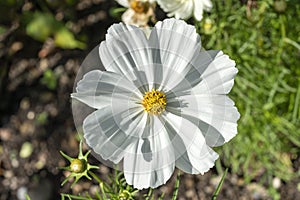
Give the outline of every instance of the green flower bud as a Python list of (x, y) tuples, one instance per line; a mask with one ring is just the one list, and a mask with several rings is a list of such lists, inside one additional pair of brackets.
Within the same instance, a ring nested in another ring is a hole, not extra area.
[(131, 199), (131, 195), (130, 192), (126, 191), (128, 190), (124, 190), (119, 194), (118, 199), (121, 200), (127, 200)]
[(71, 187), (73, 187), (82, 177), (86, 177), (87, 179), (91, 180), (91, 177), (88, 175), (92, 172), (89, 171), (92, 169), (97, 169), (100, 167), (92, 165), (88, 163), (88, 156), (90, 153), (90, 151), (89, 151), (84, 155), (83, 156), (82, 149), (82, 140), (79, 144), (79, 152), (77, 158), (73, 158), (64, 153), (65, 152), (60, 151), (61, 155), (65, 158), (70, 162), (70, 165), (67, 167), (63, 167), (62, 169), (70, 171), (72, 173), (67, 177), (65, 179), (61, 185), (63, 185), (74, 176), (75, 180), (72, 184)]
[(85, 171), (86, 169), (86, 164), (85, 160), (81, 159), (75, 159), (71, 161), (70, 168), (71, 171), (76, 173), (80, 173)]

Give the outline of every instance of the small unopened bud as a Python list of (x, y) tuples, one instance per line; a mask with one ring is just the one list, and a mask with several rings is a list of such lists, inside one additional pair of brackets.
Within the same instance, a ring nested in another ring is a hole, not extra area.
[(204, 22), (204, 27), (203, 25), (204, 31), (206, 34), (210, 34), (212, 30), (213, 24), (212, 20), (208, 18), (206, 18)]
[(61, 151), (60, 152), (64, 158), (66, 158), (70, 163), (71, 164), (67, 167), (64, 167), (62, 168), (71, 172), (69, 176), (65, 178), (61, 185), (64, 185), (70, 178), (74, 177), (75, 179), (76, 180), (72, 183), (71, 188), (83, 177), (85, 177), (91, 180), (91, 177), (87, 174), (89, 173), (91, 169), (97, 169), (100, 167), (91, 165), (88, 162), (88, 156), (90, 153), (90, 151), (89, 151), (84, 155), (83, 156), (82, 149), (82, 141), (80, 141), (79, 148), (79, 152), (77, 158), (73, 158)]
[(86, 168), (86, 164), (84, 160), (79, 159), (75, 159), (71, 161), (70, 167), (71, 171), (76, 173), (80, 173), (84, 171), (85, 171)]
[(119, 195), (119, 197), (118, 195), (119, 200), (126, 200), (130, 199), (131, 195), (130, 192), (126, 191), (128, 190), (123, 190)]

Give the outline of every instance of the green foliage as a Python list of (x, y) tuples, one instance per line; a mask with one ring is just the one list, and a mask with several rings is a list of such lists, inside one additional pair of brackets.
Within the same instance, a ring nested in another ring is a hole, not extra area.
[(7, 29), (3, 26), (0, 26), (0, 35), (6, 32)]
[[(63, 157), (69, 161), (70, 165), (61, 169), (63, 169), (68, 171), (71, 172), (69, 176), (65, 178), (61, 185), (63, 186), (64, 184), (72, 178), (76, 178), (75, 179), (71, 186), (72, 187), (82, 178), (84, 177), (90, 180), (92, 180), (92, 178), (90, 176), (94, 177), (98, 182), (99, 180), (91, 170), (100, 168), (98, 166), (90, 165), (88, 161), (88, 157), (90, 153), (90, 151), (86, 152), (88, 153), (83, 154), (82, 147), (82, 141), (80, 141), (79, 148), (79, 152), (77, 158), (73, 158), (61, 151), (60, 152)], [(103, 181), (99, 182), (102, 183), (102, 182)]]
[(1, 0), (0, 2), (0, 6), (9, 6), (10, 7), (22, 5), (24, 2), (21, 0)]
[(48, 120), (48, 114), (49, 116), (48, 112), (44, 111), (38, 114), (37, 115), (35, 120), (37, 125), (43, 125), (47, 124)]
[[(53, 38), (56, 46), (66, 49), (75, 49), (73, 48), (85, 49), (87, 45), (83, 42), (78, 40), (74, 33), (67, 28), (68, 22), (75, 17), (75, 6), (78, 2), (78, 0), (57, 0), (35, 1), (13, 0), (0, 0), (0, 23), (9, 24), (9, 23), (18, 24), (20, 21), (23, 26), (19, 26), (23, 29), (20, 31), (24, 32), (32, 38), (41, 42), (45, 42), (45, 40), (49, 38)], [(55, 11), (51, 11), (56, 9), (56, 11), (63, 10), (64, 15), (62, 19), (57, 19)], [(0, 34), (6, 31), (5, 26), (0, 25)], [(19, 11), (22, 10), (22, 13)]]
[(42, 79), (41, 78), (41, 83), (45, 85), (50, 89), (52, 90), (56, 89), (57, 83), (57, 77), (55, 73), (50, 69), (47, 69), (44, 73)]
[(122, 12), (123, 14), (127, 9), (128, 8), (120, 7), (113, 7), (111, 8), (110, 8), (109, 12), (110, 16), (111, 16), (117, 19), (121, 19)]
[(76, 5), (74, 4), (78, 3), (79, 0), (46, 0), (46, 3), (51, 7), (62, 7)]
[(228, 171), (228, 168), (226, 168), (225, 172), (224, 172), (222, 177), (213, 195), (212, 200), (216, 200), (219, 193), (221, 189), (223, 184)]
[[(76, 195), (61, 193), (61, 200), (66, 200), (64, 199), (73, 200), (134, 200), (134, 197), (138, 195), (139, 191), (138, 189), (134, 189), (132, 186), (127, 184), (122, 172), (118, 171), (116, 166), (113, 174), (109, 176), (109, 183), (102, 181), (95, 173), (90, 170), (100, 168), (89, 164), (88, 157), (90, 151), (83, 155), (82, 146), (82, 140), (80, 140), (79, 147), (79, 152), (77, 158), (73, 158), (64, 153), (65, 152), (60, 151), (61, 155), (70, 162), (70, 165), (66, 167), (61, 167), (61, 169), (71, 172), (69, 176), (65, 178), (61, 185), (63, 186), (67, 181), (71, 180), (71, 178), (75, 178), (75, 180), (70, 187), (73, 187), (81, 178), (85, 177), (91, 181), (93, 180), (96, 181), (99, 186), (98, 190), (96, 192), (93, 198), (88, 192), (83, 195)], [(172, 196), (172, 200), (177, 200), (178, 192), (180, 184), (180, 170), (177, 174), (177, 176)], [(212, 199), (216, 199), (220, 191), (228, 170), (226, 169), (213, 195)], [(143, 195), (144, 200), (154, 200), (155, 196), (152, 188), (149, 188), (147, 194)], [(158, 198), (158, 200), (163, 200), (165, 193), (162, 193)], [(76, 166), (74, 169), (74, 164)]]
[(178, 193), (180, 182), (180, 171), (177, 175), (177, 177), (174, 190), (172, 198), (172, 200), (176, 200), (178, 195)]
[[(82, 150), (82, 141), (80, 141), (79, 149), (79, 153), (77, 158), (72, 158), (66, 154), (61, 151), (62, 156), (67, 159), (70, 163), (70, 165), (61, 169), (63, 169), (71, 172), (71, 174), (62, 182), (62, 186), (63, 185), (74, 176), (75, 180), (72, 184), (71, 187), (79, 181), (82, 177), (86, 177), (90, 180), (94, 179), (99, 185), (99, 190), (96, 191), (95, 197), (91, 197), (87, 192), (85, 195), (81, 195), (61, 194), (61, 200), (67, 199), (91, 200), (96, 199), (101, 200), (105, 200), (109, 199), (114, 200), (133, 200), (135, 195), (138, 191), (138, 190), (127, 184), (124, 177), (122, 177), (123, 174), (115, 170), (115, 174), (109, 178), (110, 180), (110, 185), (102, 181), (96, 174), (91, 171), (91, 169), (96, 169), (100, 168), (89, 164), (88, 160), (89, 150), (84, 156)], [(81, 168), (79, 171), (77, 166)], [(78, 163), (82, 163), (79, 166)]]
[(221, 49), (236, 61), (239, 70), (231, 96), (235, 101), (241, 115), (238, 125), (238, 134), (232, 142), (219, 149), (225, 164), (232, 167), (233, 173), (243, 174), (247, 182), (257, 178), (262, 182), (269, 184), (274, 176), (287, 180), (299, 175), (293, 171), (292, 162), (300, 153), (300, 67), (300, 44), (300, 26), (297, 18), (300, 14), (300, 4), (295, 1), (286, 1), (286, 8), (279, 11), (275, 1), (269, 0), (255, 1), (257, 5), (242, 4), (237, 0), (229, 0), (227, 1), (214, 1), (214, 6), (210, 14), (205, 16), (203, 21), (197, 24), (197, 28), (202, 37), (203, 45), (206, 49)]
[(50, 13), (37, 11), (33, 13), (32, 12), (28, 12), (24, 14), (24, 20), (26, 24), (26, 33), (31, 37), (39, 41), (43, 42), (48, 38), (53, 36), (54, 38), (55, 44), (59, 47), (66, 49), (71, 49), (78, 48), (83, 49), (87, 46), (82, 42), (76, 40), (74, 34), (68, 29), (67, 28), (63, 22), (56, 20), (52, 14)]
[(78, 48), (83, 49), (86, 47), (85, 43), (83, 43), (75, 39), (74, 34), (71, 32), (66, 28), (62, 28), (56, 31), (54, 38), (55, 44), (60, 47), (66, 49), (71, 49)]
[(48, 13), (34, 12), (36, 13), (27, 13), (30, 20), (26, 27), (26, 33), (33, 38), (39, 41), (43, 42), (49, 37), (53, 34), (54, 30), (56, 30), (62, 26), (62, 25), (60, 22), (56, 21), (52, 14)]

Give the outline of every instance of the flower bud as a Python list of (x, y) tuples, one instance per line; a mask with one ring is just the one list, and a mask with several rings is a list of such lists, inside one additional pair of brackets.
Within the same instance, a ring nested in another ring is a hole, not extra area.
[(212, 32), (213, 25), (213, 21), (211, 19), (207, 18), (204, 20), (203, 29), (204, 27), (204, 33), (207, 34), (211, 34)]
[(86, 167), (86, 164), (84, 160), (80, 159), (75, 159), (71, 161), (70, 167), (71, 171), (76, 173), (80, 173), (84, 171), (85, 171)]
[(130, 192), (126, 190), (124, 190), (120, 193), (119, 194), (118, 199), (121, 200), (126, 200), (131, 199), (132, 196)]

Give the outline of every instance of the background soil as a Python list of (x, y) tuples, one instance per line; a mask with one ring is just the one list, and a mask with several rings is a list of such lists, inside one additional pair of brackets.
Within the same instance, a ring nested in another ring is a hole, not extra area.
[[(86, 50), (66, 50), (55, 47), (52, 40), (47, 40), (44, 44), (36, 41), (18, 31), (14, 31), (15, 22), (11, 22), (11, 32), (1, 36), (0, 57), (1, 61), (0, 120), (0, 200), (17, 199), (24, 191), (29, 193), (33, 200), (60, 199), (60, 193), (81, 193), (85, 191), (92, 191), (96, 188), (90, 182), (83, 180), (70, 191), (68, 182), (63, 188), (59, 185), (67, 174), (58, 168), (68, 164), (59, 153), (59, 149), (73, 157), (77, 156), (78, 147), (77, 134), (73, 120), (70, 101), (70, 94), (73, 89), (73, 83), (81, 63), (87, 54), (98, 44), (103, 40), (107, 29), (111, 24), (119, 21), (109, 16), (109, 9), (116, 4), (112, 1), (96, 0), (81, 1), (81, 6), (76, 7), (77, 25), (88, 35), (88, 46)], [(210, 199), (220, 178), (215, 169), (203, 175), (194, 175), (182, 174), (178, 199)], [(271, 199), (268, 195), (265, 187), (261, 186), (256, 182), (246, 184), (242, 177), (229, 172), (218, 199)], [(282, 199), (300, 199), (300, 194), (296, 187), (300, 180), (296, 179), (288, 183), (279, 182), (275, 179), (273, 183), (281, 195)], [(57, 87), (53, 90), (40, 83), (46, 69), (52, 69), (57, 75)], [(154, 191), (158, 194), (166, 191), (166, 199), (170, 199), (175, 182), (176, 172), (172, 179), (165, 185)], [(107, 176), (112, 170), (104, 166), (91, 156), (91, 163), (101, 166), (97, 172), (103, 179), (107, 180)], [(26, 144), (32, 147), (33, 151), (28, 157), (22, 158), (19, 153)], [(295, 170), (299, 170), (299, 159), (294, 164)], [(164, 17), (161, 13), (158, 18)]]

